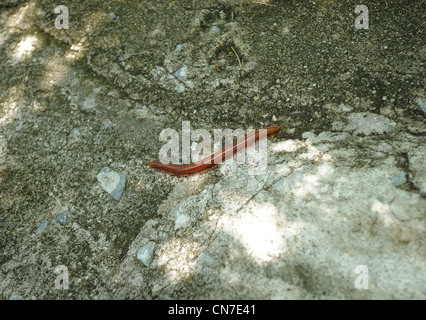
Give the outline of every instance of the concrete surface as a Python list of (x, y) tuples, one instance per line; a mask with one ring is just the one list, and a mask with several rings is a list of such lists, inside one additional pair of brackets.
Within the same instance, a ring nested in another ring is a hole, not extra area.
[[(426, 299), (425, 198), (426, 193), (424, 100), (425, 19), (421, 1), (362, 1), (369, 8), (369, 29), (355, 29), (357, 2), (325, 0), (307, 1), (125, 1), (61, 1), (69, 10), (69, 29), (55, 29), (55, 1), (50, 0), (0, 1), (0, 268), (0, 299)], [(180, 131), (183, 121), (191, 121), (191, 129), (260, 128), (271, 125), (281, 125), (280, 135), (268, 142), (268, 168), (263, 175), (248, 175), (248, 165), (227, 164), (198, 176), (174, 177), (149, 169), (149, 162), (158, 159), (160, 131), (168, 127)], [(108, 168), (119, 178), (97, 183), (103, 168)], [(57, 287), (63, 274), (64, 267), (68, 270), (69, 288)], [(56, 220), (67, 211), (65, 222)]]

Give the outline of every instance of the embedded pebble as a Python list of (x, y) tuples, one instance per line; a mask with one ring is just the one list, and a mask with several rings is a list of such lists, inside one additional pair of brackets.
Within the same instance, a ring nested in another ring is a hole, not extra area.
[(185, 83), (186, 86), (190, 88), (194, 88), (194, 85), (192, 81), (190, 80), (186, 80)]
[(16, 126), (15, 130), (18, 131), (20, 131), (22, 129), (23, 125), (23, 121), (21, 119), (18, 125), (19, 126)]
[(160, 72), (166, 72), (165, 68), (164, 68), (161, 66), (155, 65), (155, 69)]
[(276, 187), (281, 185), (285, 182), (283, 181), (285, 180), (281, 179), (279, 180), (272, 185), (272, 187)]
[(182, 92), (185, 90), (185, 86), (183, 84), (179, 84), (177, 87), (177, 91)]
[(111, 121), (107, 120), (109, 121), (107, 121), (102, 125), (101, 129), (105, 129), (110, 127), (111, 125)]
[(17, 294), (12, 294), (9, 298), (9, 300), (21, 300), (21, 297)]
[(97, 176), (98, 183), (101, 188), (105, 191), (112, 196), (112, 198), (118, 201), (121, 197), (123, 193), (125, 186), (125, 181), (126, 179), (124, 175), (111, 169), (107, 167), (103, 167)]
[(68, 143), (71, 144), (79, 141), (81, 135), (80, 130), (78, 127), (74, 127), (69, 134), (68, 139)]
[(351, 112), (353, 109), (353, 107), (343, 104), (339, 104), (336, 111), (341, 112)]
[(426, 197), (426, 182), (424, 182), (420, 185), (419, 190), (419, 194), (424, 197)]
[(160, 86), (168, 88), (172, 88), (180, 92), (185, 91), (186, 87), (193, 88), (195, 87), (192, 81), (187, 79), (188, 73), (188, 65), (184, 65), (173, 74), (169, 73), (166, 69), (160, 66), (156, 66), (151, 72), (154, 78), (156, 78)]
[(35, 232), (37, 234), (39, 234), (46, 230), (46, 229), (48, 225), (48, 220), (44, 220), (38, 227)]
[(407, 179), (405, 173), (400, 173), (390, 178), (391, 183), (395, 186), (399, 186), (407, 182)]
[(184, 65), (174, 73), (174, 76), (181, 81), (183, 81), (183, 82), (187, 80), (187, 76), (188, 68), (186, 65)]
[(220, 32), (220, 28), (217, 26), (212, 26), (209, 30), (209, 32), (218, 32), (219, 33)]
[(61, 224), (64, 225), (65, 225), (65, 224), (67, 220), (67, 215), (68, 215), (67, 211), (62, 212), (58, 217), (57, 215), (56, 221)]
[(426, 107), (423, 99), (419, 98), (417, 98), (416, 101), (420, 109), (426, 114)]
[(141, 261), (144, 265), (148, 267), (152, 261), (154, 254), (155, 242), (151, 241), (150, 240), (147, 244), (140, 248), (137, 252), (137, 259)]

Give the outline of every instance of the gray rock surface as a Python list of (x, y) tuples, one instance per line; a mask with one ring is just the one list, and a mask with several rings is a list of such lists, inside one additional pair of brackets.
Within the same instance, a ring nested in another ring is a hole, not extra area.
[(107, 167), (103, 167), (97, 175), (97, 179), (100, 187), (109, 194), (110, 194), (112, 198), (118, 201), (121, 197), (123, 193), (125, 186), (125, 182), (126, 180), (124, 175), (111, 169)]
[[(425, 212), (426, 179), (425, 167), (424, 23), (423, 2), (369, 1), (370, 29), (355, 29), (355, 4), (350, 1), (292, 1), (210, 0), (205, 1), (131, 0), (125, 2), (106, 0), (81, 1), (63, 0), (70, 13), (69, 30), (55, 28), (57, 0), (8, 0), (0, 2), (0, 231), (0, 299), (174, 299), (426, 299)], [(183, 121), (190, 121), (191, 129), (245, 129), (281, 125), (279, 136), (268, 141), (268, 169), (258, 177), (249, 174), (250, 164), (226, 164), (201, 174), (185, 177), (170, 176), (149, 167), (165, 142), (158, 139), (162, 129), (171, 128), (180, 133)], [(54, 288), (60, 265), (70, 271), (67, 291)], [(64, 225), (54, 221), (65, 210), (71, 215)], [(35, 232), (43, 221), (49, 222), (40, 234)]]
[[(119, 278), (130, 286), (147, 286), (145, 279), (150, 276), (149, 286), (157, 288), (159, 298), (172, 298), (184, 288), (196, 288), (200, 298), (207, 299), (223, 296), (239, 299), (297, 299), (320, 296), (331, 298), (347, 298), (347, 291), (353, 299), (374, 299), (403, 297), (420, 300), (424, 295), (423, 281), (426, 277), (423, 235), (425, 231), (424, 221), (426, 212), (425, 200), (416, 194), (398, 189), (388, 178), (389, 173), (398, 172), (394, 156), (378, 152), (383, 148), (370, 140), (368, 153), (358, 150), (359, 137), (347, 137), (344, 147), (330, 142), (337, 139), (334, 133), (324, 132), (318, 136), (306, 133), (311, 138), (305, 141), (282, 141), (269, 146), (270, 158), (268, 174), (261, 176), (247, 176), (247, 168), (235, 166), (216, 184), (206, 186), (202, 192), (180, 201), (164, 216), (146, 225), (130, 247), (137, 247), (146, 237), (158, 243), (152, 267), (158, 272), (146, 271), (135, 264), (130, 250), (120, 269)], [(368, 289), (356, 289), (359, 265), (368, 269)], [(176, 227), (176, 216), (179, 211), (189, 213), (193, 221)], [(395, 145), (416, 143), (417, 138), (406, 136)], [(370, 164), (360, 171), (357, 162)], [(314, 152), (317, 158), (306, 156)], [(192, 181), (181, 182), (190, 185)]]

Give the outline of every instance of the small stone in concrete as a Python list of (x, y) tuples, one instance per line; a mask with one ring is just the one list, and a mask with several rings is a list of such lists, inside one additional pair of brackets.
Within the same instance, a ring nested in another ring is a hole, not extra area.
[(425, 101), (423, 99), (419, 98), (417, 98), (416, 101), (419, 107), (423, 112), (424, 113), (426, 114), (426, 108)]
[(194, 86), (193, 81), (189, 80), (186, 80), (185, 83), (186, 86), (190, 88), (194, 88)]
[(179, 84), (177, 87), (177, 91), (181, 92), (185, 91), (185, 86), (183, 84)]
[(109, 120), (107, 121), (102, 125), (101, 129), (105, 129), (110, 127), (111, 126), (111, 122)]
[(187, 80), (187, 76), (188, 68), (186, 65), (184, 65), (174, 73), (174, 76), (181, 81), (183, 81), (183, 82)]
[(420, 186), (419, 190), (419, 194), (424, 197), (426, 196), (426, 182), (423, 182)]
[(17, 294), (12, 294), (9, 298), (9, 300), (21, 300), (21, 297)]
[(400, 173), (390, 178), (391, 183), (395, 186), (399, 186), (407, 182), (407, 179), (405, 173)]
[(148, 267), (152, 261), (154, 254), (155, 242), (151, 241), (150, 240), (147, 244), (140, 248), (137, 252), (137, 259), (141, 261), (144, 265)]
[(21, 119), (18, 125), (19, 126), (16, 126), (15, 130), (18, 131), (20, 131), (22, 129), (23, 125), (23, 121)]
[(76, 127), (72, 129), (68, 137), (68, 143), (71, 144), (75, 143), (76, 142), (80, 141), (81, 137), (80, 129), (77, 127)]
[(35, 234), (38, 234), (42, 233), (45, 229), (46, 231), (46, 229), (48, 225), (48, 220), (44, 220), (38, 227), (35, 232), (37, 233)]
[(65, 211), (61, 213), (56, 219), (57, 222), (63, 225), (65, 225), (65, 224), (67, 220), (67, 213), (68, 215), (67, 211)]
[(112, 196), (112, 198), (118, 201), (121, 197), (123, 193), (125, 186), (125, 180), (126, 180), (124, 175), (111, 169), (107, 167), (103, 167), (97, 176), (97, 179), (99, 184), (102, 189)]
[(281, 185), (284, 183), (283, 179), (281, 179), (279, 180), (272, 185), (273, 188)]
[(217, 26), (212, 26), (209, 30), (209, 32), (216, 32), (220, 33), (220, 28)]

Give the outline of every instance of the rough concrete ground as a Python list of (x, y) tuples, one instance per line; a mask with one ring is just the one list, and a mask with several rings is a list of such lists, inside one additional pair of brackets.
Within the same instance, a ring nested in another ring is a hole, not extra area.
[[(369, 8), (369, 30), (354, 28), (356, 1), (331, 1), (177, 1), (60, 1), (70, 10), (69, 29), (55, 29), (55, 8), (59, 3), (50, 0), (30, 1), (0, 1), (0, 298), (32, 299), (229, 299), (422, 299), (426, 298), (425, 212), (425, 97), (424, 92), (425, 18), (423, 1), (362, 1)], [(191, 129), (256, 128), (280, 124), (282, 133), (306, 139), (277, 138), (268, 143), (268, 170), (261, 176), (249, 176), (246, 165), (226, 165), (205, 174), (179, 178), (152, 171), (147, 164), (156, 159), (163, 143), (157, 138), (164, 127), (181, 131), (182, 121), (191, 121)], [(102, 185), (106, 166), (118, 174), (107, 179), (126, 177), (123, 194)], [(55, 289), (56, 266), (65, 266), (69, 273), (69, 289)], [(67, 220), (56, 221), (66, 211)]]

